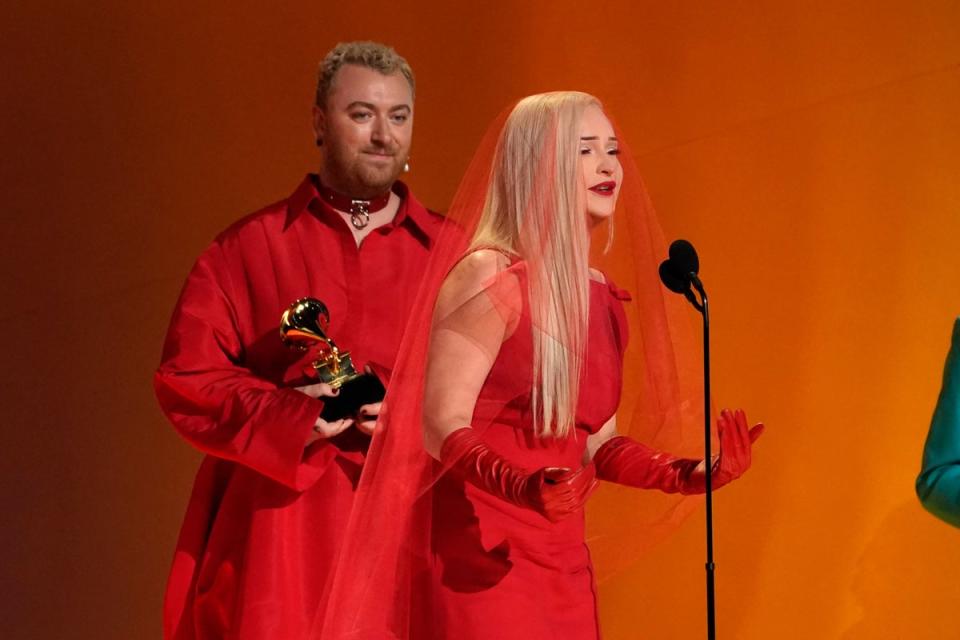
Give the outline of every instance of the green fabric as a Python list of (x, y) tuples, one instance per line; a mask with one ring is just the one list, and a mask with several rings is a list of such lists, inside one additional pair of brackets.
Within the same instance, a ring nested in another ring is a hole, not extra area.
[(916, 491), (924, 507), (938, 517), (960, 528), (960, 317), (954, 324), (951, 348), (946, 361), (942, 387), (925, 445), (921, 472), (916, 483)]

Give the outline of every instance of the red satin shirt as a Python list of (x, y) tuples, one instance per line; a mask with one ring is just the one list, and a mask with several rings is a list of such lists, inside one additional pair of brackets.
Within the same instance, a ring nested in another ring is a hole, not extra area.
[(282, 345), (278, 331), (280, 315), (293, 300), (309, 295), (323, 301), (331, 313), (328, 334), (342, 350), (349, 350), (358, 369), (368, 364), (387, 382), (431, 243), (443, 224), (443, 218), (425, 209), (399, 181), (393, 189), (403, 200), (393, 222), (373, 231), (358, 248), (344, 220), (318, 197), (314, 176), (308, 176), (290, 197), (240, 220), (218, 236), (197, 261), (186, 282), (173, 316), (154, 384), (161, 407), (179, 433), (205, 454), (180, 534), (165, 597), (164, 634), (169, 639), (249, 639), (305, 637), (324, 600), (323, 592), (342, 538), (368, 439), (354, 429), (304, 448), (323, 403), (290, 388), (311, 382), (301, 373), (307, 357)]

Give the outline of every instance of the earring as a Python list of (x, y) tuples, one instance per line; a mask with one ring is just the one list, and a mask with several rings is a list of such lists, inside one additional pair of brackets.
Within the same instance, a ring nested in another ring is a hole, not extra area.
[(409, 158), (405, 163), (403, 169), (404, 172), (409, 172), (410, 170), (410, 165)]

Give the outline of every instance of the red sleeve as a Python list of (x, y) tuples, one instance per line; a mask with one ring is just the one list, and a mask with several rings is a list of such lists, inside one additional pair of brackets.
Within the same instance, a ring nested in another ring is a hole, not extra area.
[(296, 490), (304, 490), (320, 477), (336, 455), (336, 449), (323, 439), (305, 449), (305, 444), (323, 406), (321, 401), (256, 376), (243, 365), (244, 352), (235, 310), (225, 289), (228, 280), (222, 267), (224, 263), (220, 246), (214, 243), (198, 260), (187, 280), (174, 313), (165, 343), (161, 364), (154, 378), (155, 390), (161, 407), (179, 433), (203, 452), (244, 465)]

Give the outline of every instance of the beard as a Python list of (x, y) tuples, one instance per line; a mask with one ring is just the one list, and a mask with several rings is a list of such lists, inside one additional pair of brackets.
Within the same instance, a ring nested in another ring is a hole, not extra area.
[[(385, 156), (383, 162), (373, 162), (372, 158), (362, 153), (355, 155), (346, 153), (346, 150), (330, 145), (324, 159), (324, 174), (332, 184), (326, 185), (348, 196), (359, 199), (370, 199), (380, 196), (389, 190), (403, 171), (403, 166), (406, 161), (406, 154), (401, 154), (400, 150), (392, 151), (392, 155)], [(392, 150), (386, 150), (389, 154)]]

